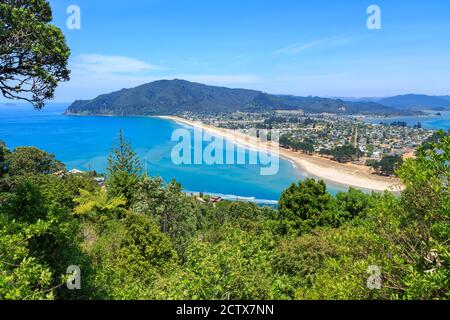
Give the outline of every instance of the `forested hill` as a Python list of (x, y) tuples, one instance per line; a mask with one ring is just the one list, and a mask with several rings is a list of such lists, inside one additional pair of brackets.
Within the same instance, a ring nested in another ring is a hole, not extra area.
[(354, 99), (343, 98), (344, 101), (359, 102), (366, 104), (372, 102), (385, 106), (394, 108), (400, 111), (409, 111), (432, 110), (441, 111), (450, 110), (450, 96), (433, 96), (422, 94), (406, 94), (383, 98), (368, 98), (370, 97)]
[(450, 100), (448, 96), (433, 96), (413, 94), (407, 94), (409, 95), (396, 96), (382, 99), (376, 102), (389, 106), (394, 107), (398, 109), (419, 110), (427, 109), (444, 110), (448, 109), (450, 106)]
[(189, 82), (184, 80), (160, 80), (130, 89), (126, 89), (108, 94), (101, 95), (90, 101), (75, 101), (67, 110), (66, 114), (95, 115), (171, 115), (184, 112), (207, 113), (216, 113), (241, 111), (258, 112), (276, 110), (303, 110), (310, 113), (323, 112), (342, 114), (368, 113), (377, 114), (406, 114), (407, 112), (398, 110), (373, 102), (345, 102), (341, 100), (315, 97), (303, 97), (274, 95), (254, 90), (224, 88)]

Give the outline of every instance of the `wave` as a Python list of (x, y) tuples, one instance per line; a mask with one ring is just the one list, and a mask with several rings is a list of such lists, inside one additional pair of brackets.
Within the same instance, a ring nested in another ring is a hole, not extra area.
[(296, 163), (292, 160), (290, 159), (286, 159), (292, 166), (295, 170), (297, 167)]
[[(225, 200), (232, 201), (239, 201), (253, 203), (260, 205), (278, 205), (278, 200), (258, 199), (254, 197), (246, 197), (235, 195), (226, 194), (214, 193), (202, 192), (203, 195), (215, 197), (220, 197)], [(200, 192), (184, 191), (187, 194), (200, 194)]]
[(181, 127), (186, 129), (191, 130), (193, 129), (193, 127), (187, 124), (177, 121), (175, 121), (176, 124)]

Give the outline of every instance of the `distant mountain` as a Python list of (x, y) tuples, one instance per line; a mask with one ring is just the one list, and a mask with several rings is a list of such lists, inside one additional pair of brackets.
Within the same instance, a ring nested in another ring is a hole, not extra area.
[(207, 113), (222, 113), (240, 111), (257, 112), (277, 110), (303, 110), (310, 113), (319, 113), (354, 114), (358, 113), (377, 114), (403, 114), (408, 113), (373, 102), (346, 102), (342, 100), (314, 97), (302, 97), (273, 95), (259, 91), (243, 89), (232, 89), (207, 85), (180, 80), (160, 80), (130, 89), (125, 89), (108, 94), (101, 95), (92, 100), (77, 100), (66, 110), (66, 114), (95, 115), (172, 115), (184, 112)]
[(370, 101), (361, 102), (357, 101), (345, 101), (341, 99), (335, 99), (316, 97), (281, 96), (277, 96), (281, 98), (285, 105), (287, 110), (294, 109), (301, 109), (308, 113), (321, 112), (340, 114), (394, 114), (402, 113), (390, 107), (387, 107), (378, 103)]
[(428, 109), (437, 110), (444, 110), (450, 108), (450, 97), (448, 96), (438, 97), (440, 96), (432, 96), (416, 94), (408, 94), (373, 100), (385, 106), (393, 107), (400, 110), (409, 110), (411, 111)]

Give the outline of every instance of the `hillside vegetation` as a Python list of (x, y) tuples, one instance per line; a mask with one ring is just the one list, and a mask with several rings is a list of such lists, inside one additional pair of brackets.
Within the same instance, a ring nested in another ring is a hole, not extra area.
[[(9, 150), (4, 143), (0, 143), (0, 299), (450, 299), (450, 166), (450, 137), (441, 136), (436, 142), (427, 144), (419, 150), (417, 159), (408, 159), (397, 172), (407, 187), (399, 197), (389, 193), (368, 195), (353, 189), (335, 196), (327, 193), (325, 183), (309, 180), (293, 184), (282, 194), (278, 210), (241, 202), (221, 202), (217, 206), (186, 196), (176, 180), (166, 184), (159, 178), (152, 178), (144, 174), (130, 145), (122, 136), (110, 156), (106, 187), (100, 187), (93, 179), (93, 174), (61, 175), (63, 165), (48, 153), (28, 148)], [(79, 266), (81, 271), (81, 290), (68, 290), (66, 270), (69, 265)], [(380, 269), (380, 287), (374, 289), (373, 275), (367, 271)]]
[(423, 95), (413, 94), (407, 94), (409, 95), (404, 95), (386, 98), (381, 99), (376, 101), (384, 105), (397, 108), (397, 109), (420, 110), (428, 109), (441, 110), (445, 110), (450, 108), (450, 102), (447, 97), (443, 97)]
[(361, 113), (390, 115), (397, 114), (413, 114), (407, 111), (401, 111), (373, 102), (345, 102), (341, 100), (313, 97), (279, 96), (253, 90), (239, 89), (232, 89), (212, 86), (180, 80), (162, 80), (146, 84), (130, 89), (126, 89), (108, 94), (101, 95), (93, 100), (83, 101), (76, 101), (67, 109), (67, 114), (100, 115), (173, 115), (185, 112), (204, 113), (223, 113), (240, 111), (253, 112), (258, 112), (280, 110), (302, 110), (306, 112), (317, 113), (328, 112), (326, 113), (349, 114)]

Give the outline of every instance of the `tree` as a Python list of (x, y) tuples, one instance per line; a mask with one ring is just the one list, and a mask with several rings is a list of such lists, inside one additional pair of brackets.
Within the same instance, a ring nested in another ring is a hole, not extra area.
[(126, 237), (123, 240), (119, 254), (119, 258), (123, 264), (127, 268), (135, 270), (137, 275), (151, 269), (161, 273), (165, 271), (168, 266), (176, 263), (177, 259), (177, 255), (172, 246), (168, 238), (158, 230), (156, 223), (150, 218), (138, 215), (130, 215), (123, 221), (127, 231)]
[[(290, 186), (282, 195), (278, 210), (249, 203), (224, 201), (215, 206), (200, 202), (182, 193), (182, 187), (174, 181), (166, 185), (161, 178), (140, 177), (133, 192), (133, 202), (127, 211), (124, 207), (125, 200), (102, 191), (89, 174), (77, 176), (44, 175), (40, 168), (35, 176), (30, 174), (14, 176), (14, 185), (6, 191), (0, 191), (0, 299), (281, 299), (450, 299), (450, 140), (450, 136), (440, 135), (436, 142), (430, 142), (418, 149), (417, 158), (408, 160), (397, 170), (405, 188), (400, 195), (374, 193), (370, 195), (354, 189), (333, 196), (327, 192), (325, 183), (310, 179)], [(79, 265), (82, 271), (82, 290), (71, 291), (64, 287), (68, 265)], [(367, 288), (368, 266), (380, 266), (382, 285), (380, 291)], [(79, 219), (79, 215), (92, 215), (93, 219)]]
[(65, 169), (65, 166), (60, 161), (56, 160), (54, 155), (48, 153), (34, 147), (17, 147), (7, 158), (8, 174), (12, 176), (42, 174), (51, 174)]
[(141, 164), (135, 152), (133, 151), (130, 143), (126, 141), (121, 130), (120, 132), (118, 145), (113, 149), (108, 159), (108, 168), (107, 189), (109, 194), (115, 197), (123, 197), (127, 200), (127, 205), (131, 205), (132, 202), (135, 195), (136, 188), (140, 178), (140, 174), (142, 171)]
[(313, 154), (315, 150), (314, 145), (310, 142), (304, 142), (306, 141), (299, 143), (299, 147), (297, 147), (305, 153), (308, 154)]
[(332, 151), (328, 149), (321, 148), (319, 151), (319, 153), (322, 157), (329, 156), (332, 154)]
[(115, 197), (109, 198), (106, 193), (102, 191), (98, 191), (94, 193), (80, 189), (80, 196), (73, 199), (73, 201), (78, 204), (74, 209), (74, 214), (84, 217), (85, 216), (89, 217), (89, 219), (102, 222), (110, 219), (119, 218), (125, 214), (125, 209), (123, 208), (126, 203), (125, 199), (121, 197)]
[(332, 150), (332, 154), (335, 161), (342, 162), (342, 163), (349, 162), (360, 157), (361, 153), (361, 151), (353, 146), (349, 144), (346, 145), (337, 147), (336, 148)]
[(279, 144), (283, 147), (285, 148), (289, 148), (291, 145), (291, 136), (286, 134), (285, 134), (281, 136), (279, 140)]
[(47, 100), (52, 99), (59, 81), (68, 81), (70, 73), (67, 67), (70, 50), (66, 44), (64, 35), (60, 29), (50, 24), (52, 20), (52, 13), (49, 3), (44, 0), (3, 0), (0, 4), (0, 90), (3, 96), (9, 99), (20, 99), (28, 102), (38, 109), (42, 108)]
[(42, 191), (46, 196), (48, 200), (58, 205), (59, 207), (64, 208), (73, 209), (75, 205), (74, 199), (81, 195), (81, 190), (83, 190), (94, 193), (100, 190), (99, 186), (95, 181), (90, 173), (84, 173), (86, 174), (68, 175), (61, 176), (55, 175), (41, 175), (28, 177), (28, 179), (36, 181), (40, 186)]
[(230, 224), (224, 224), (192, 242), (188, 249), (186, 261), (181, 269), (168, 278), (168, 283), (156, 283), (156, 291), (162, 290), (157, 287), (163, 287), (162, 297), (172, 299), (199, 299), (228, 300), (273, 299), (272, 290), (273, 279), (271, 265), (271, 252), (275, 243), (273, 235), (265, 230), (257, 232), (248, 232)]
[(340, 192), (336, 195), (337, 205), (338, 210), (335, 211), (339, 214), (340, 223), (353, 219), (358, 216), (362, 216), (368, 209), (372, 207), (373, 203), (373, 197), (359, 190), (352, 188), (350, 188), (348, 192)]
[(144, 177), (138, 184), (133, 209), (135, 212), (144, 213), (152, 217), (158, 224), (162, 232), (169, 236), (179, 254), (183, 254), (187, 242), (197, 229), (200, 214), (198, 208), (195, 204), (194, 200), (184, 194), (181, 185), (175, 181), (171, 181), (168, 185), (164, 185), (162, 178), (154, 178)]
[(327, 193), (325, 183), (322, 181), (317, 182), (313, 179), (308, 179), (297, 184), (292, 184), (287, 190), (282, 193), (279, 205), (280, 217), (286, 231), (289, 232), (301, 232), (309, 231), (310, 229), (324, 224), (327, 213), (334, 204), (334, 200), (331, 194)]
[(378, 163), (378, 161), (374, 159), (368, 159), (367, 161), (366, 159), (365, 165), (369, 167), (375, 168), (375, 167)]
[(313, 273), (319, 271), (323, 266), (323, 262), (327, 257), (335, 255), (333, 245), (323, 239), (318, 232), (318, 234), (309, 234), (291, 239), (283, 239), (277, 243), (277, 247), (272, 262), (273, 266), (277, 273), (284, 274), (293, 277), (300, 277), (299, 282), (309, 282), (308, 276)]
[(94, 279), (95, 287), (104, 290), (103, 298), (123, 300), (124, 299), (146, 299), (153, 289), (155, 280), (163, 278), (166, 273), (170, 273), (176, 270), (178, 258), (176, 253), (172, 246), (168, 237), (160, 231), (156, 223), (149, 217), (142, 215), (130, 214), (122, 220), (109, 221), (104, 225), (104, 230), (92, 248), (91, 254), (94, 258), (97, 273)]
[(450, 136), (441, 135), (437, 142), (432, 142), (419, 148), (416, 159), (407, 159), (397, 172), (405, 187), (399, 200), (388, 206), (382, 203), (376, 208), (377, 231), (390, 245), (389, 250), (392, 257), (392, 261), (387, 280), (389, 286), (398, 288), (399, 295), (409, 299), (450, 299), (450, 246), (449, 242), (450, 228)]
[[(38, 180), (34, 180), (31, 176), (18, 176), (15, 181), (15, 185), (11, 192), (0, 192), (0, 291), (6, 290), (6, 299), (32, 299), (76, 296), (80, 297), (86, 291), (70, 292), (61, 288), (65, 282), (63, 277), (69, 265), (77, 265), (81, 267), (85, 276), (89, 274), (89, 263), (86, 255), (81, 252), (78, 239), (78, 224), (67, 208), (61, 207), (51, 199), (43, 192)], [(3, 244), (9, 249), (4, 251)], [(0, 297), (4, 294), (0, 292)]]
[(41, 299), (54, 299), (54, 294), (51, 285), (53, 275), (50, 269), (30, 254), (29, 243), (32, 239), (47, 231), (49, 227), (48, 224), (41, 221), (21, 228), (16, 221), (6, 221), (4, 217), (0, 215), (0, 300)]
[(388, 176), (394, 175), (397, 169), (402, 165), (403, 161), (403, 157), (398, 155), (393, 155), (395, 156), (387, 156), (383, 157), (380, 161), (375, 163), (373, 166), (376, 171), (380, 174)]

